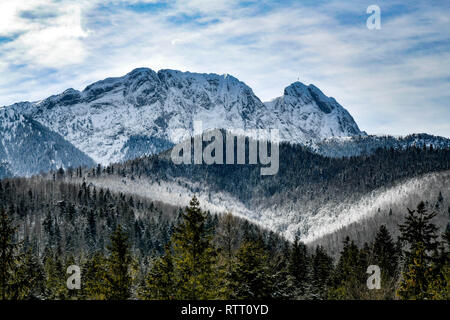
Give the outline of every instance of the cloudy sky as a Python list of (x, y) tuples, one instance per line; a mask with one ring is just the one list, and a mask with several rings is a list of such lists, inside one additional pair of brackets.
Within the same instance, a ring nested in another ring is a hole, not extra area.
[[(215, 73), (229, 73), (248, 84), (264, 102), (282, 94), (284, 87), (295, 81), (314, 84), (326, 94), (335, 97), (354, 117), (361, 129), (373, 134), (386, 133), (396, 135), (423, 132), (450, 137), (450, 2), (429, 0), (412, 2), (392, 0), (346, 1), (298, 0), (294, 1), (180, 0), (169, 1), (147, 0), (0, 0), (0, 106), (20, 101), (36, 101), (71, 87), (81, 90), (90, 83), (107, 77), (124, 75), (136, 67)], [(367, 6), (377, 4), (381, 9), (381, 30), (369, 30), (366, 26)]]

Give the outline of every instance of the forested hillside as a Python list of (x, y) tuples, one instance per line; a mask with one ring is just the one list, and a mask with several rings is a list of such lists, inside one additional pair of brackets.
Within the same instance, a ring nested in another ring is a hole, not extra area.
[[(115, 164), (101, 169), (101, 174), (96, 174), (97, 170), (84, 172), (82, 176), (95, 185), (110, 188), (120, 192), (130, 192), (149, 198), (171, 203), (185, 203), (189, 194), (196, 193), (209, 209), (217, 211), (231, 210), (235, 213), (281, 233), (292, 240), (297, 236), (303, 240), (312, 240), (341, 227), (344, 220), (351, 223), (364, 217), (372, 208), (359, 206), (359, 211), (351, 210), (356, 204), (360, 204), (375, 194), (383, 194), (391, 197), (391, 202), (395, 202), (397, 197), (395, 193), (389, 193), (390, 189), (403, 185), (412, 179), (421, 177), (429, 173), (446, 171), (450, 169), (450, 149), (419, 148), (411, 147), (404, 150), (386, 149), (378, 149), (373, 155), (344, 158), (329, 158), (315, 154), (298, 145), (280, 144), (279, 172), (272, 176), (260, 176), (260, 165), (176, 165), (172, 163), (169, 156), (170, 152), (157, 156), (140, 158), (120, 164)], [(438, 186), (433, 187), (433, 198), (448, 189), (448, 180), (443, 179)], [(435, 201), (427, 196), (424, 200)], [(397, 204), (404, 207), (408, 202)], [(343, 220), (342, 213), (347, 213)]]
[[(380, 227), (373, 242), (358, 247), (349, 237), (345, 239), (339, 256), (335, 261), (321, 246), (310, 249), (296, 239), (292, 244), (275, 235), (228, 214), (213, 216), (203, 210), (195, 196), (184, 210), (126, 197), (85, 185), (70, 184), (60, 181), (61, 177), (55, 176), (55, 181), (38, 178), (1, 181), (0, 190), (0, 285), (2, 299), (221, 299), (448, 299), (449, 261), (449, 230), (444, 234), (439, 234), (433, 220), (436, 215), (422, 202), (413, 210), (408, 210), (404, 224), (399, 226), (400, 236), (397, 242), (384, 226)], [(380, 290), (370, 290), (366, 285), (368, 265), (377, 265), (381, 271)], [(68, 289), (66, 269), (73, 264), (81, 267), (81, 283), (79, 289)]]
[[(141, 198), (112, 193), (106, 189), (99, 189), (85, 183), (77, 184), (65, 182), (62, 169), (51, 180), (42, 177), (6, 179), (0, 181), (0, 209), (2, 213), (0, 228), (0, 233), (8, 231), (5, 223), (9, 222), (10, 228), (17, 227), (10, 239), (5, 235), (6, 244), (15, 245), (14, 250), (20, 258), (12, 264), (12, 274), (4, 275), (5, 280), (9, 275), (13, 278), (25, 270), (19, 268), (30, 268), (31, 285), (9, 298), (31, 298), (64, 299), (72, 297), (65, 285), (65, 267), (73, 263), (88, 266), (101, 256), (107, 256), (113, 233), (120, 227), (127, 240), (135, 274), (133, 285), (133, 297), (138, 294), (137, 289), (153, 260), (162, 254), (181, 218), (182, 208), (151, 201)], [(211, 242), (218, 246), (222, 243), (225, 232), (232, 230), (232, 238), (228, 242), (228, 250), (237, 250), (245, 240), (258, 240), (271, 255), (278, 255), (289, 243), (276, 234), (260, 228), (244, 220), (228, 215), (215, 215), (205, 212), (205, 228), (211, 229)], [(0, 255), (0, 262), (4, 262), (4, 256)], [(9, 286), (5, 284), (1, 288), (6, 290)]]
[[(16, 176), (29, 176), (52, 170), (56, 170), (61, 167), (94, 166), (95, 162), (88, 156), (78, 149), (59, 134), (50, 130), (38, 122), (27, 117), (13, 110), (2, 108), (0, 111), (0, 178)], [(20, 109), (21, 104), (17, 104), (17, 108)]]
[(384, 136), (377, 136), (373, 135), (365, 136), (359, 136), (339, 138), (332, 138), (324, 139), (310, 147), (313, 151), (325, 156), (332, 157), (346, 157), (364, 155), (370, 155), (378, 149), (381, 148), (391, 148), (399, 150), (405, 149), (409, 147), (416, 147), (420, 148), (433, 146), (435, 148), (450, 148), (450, 139), (443, 137), (426, 134), (422, 133), (423, 134), (413, 134), (402, 137)]
[[(183, 207), (179, 207), (164, 203), (151, 201), (142, 197), (113, 193), (106, 189), (98, 189), (94, 186), (84, 183), (78, 184), (66, 182), (61, 172), (56, 173), (54, 179), (46, 179), (41, 177), (6, 179), (0, 181), (0, 203), (3, 208), (7, 209), (10, 216), (19, 227), (18, 232), (19, 239), (23, 240), (25, 247), (34, 249), (40, 255), (44, 254), (46, 249), (50, 249), (75, 255), (85, 254), (99, 250), (105, 250), (107, 240), (115, 228), (120, 224), (127, 230), (135, 251), (148, 255), (157, 255), (161, 253), (172, 233), (174, 227), (177, 223)], [(268, 237), (274, 237), (271, 241), (275, 242), (282, 239), (273, 233), (264, 230), (244, 220), (236, 219), (236, 223), (243, 233), (254, 234), (267, 233)], [(221, 220), (222, 215), (212, 215), (208, 212), (208, 224), (215, 227)]]
[[(397, 225), (404, 223), (405, 217), (405, 208), (414, 208), (418, 204), (418, 199), (422, 199), (430, 209), (437, 213), (433, 220), (441, 233), (450, 228), (450, 191), (449, 187), (450, 175), (450, 171), (433, 173), (406, 181), (391, 188), (383, 188), (377, 192), (372, 192), (364, 197), (358, 202), (347, 208), (340, 206), (335, 208), (343, 210), (341, 225), (319, 237), (307, 243), (313, 247), (320, 245), (327, 249), (327, 252), (336, 257), (342, 249), (343, 241), (346, 236), (350, 236), (354, 240), (357, 245), (362, 246), (366, 241), (374, 239), (376, 233), (381, 225), (385, 225), (388, 231), (395, 237), (401, 235)], [(352, 219), (357, 212), (361, 215), (359, 219)]]

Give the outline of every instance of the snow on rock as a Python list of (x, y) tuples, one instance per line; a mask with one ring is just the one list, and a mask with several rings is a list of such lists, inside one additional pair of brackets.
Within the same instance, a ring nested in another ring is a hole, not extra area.
[(313, 85), (306, 86), (298, 81), (285, 88), (283, 96), (264, 104), (276, 115), (275, 119), (276, 123), (275, 127), (279, 127), (281, 137), (285, 140), (305, 144), (312, 145), (326, 138), (333, 137), (360, 136), (366, 135), (365, 132), (361, 132), (351, 115), (333, 98), (326, 97), (318, 88)]
[[(215, 128), (230, 129), (280, 129), (280, 140), (306, 144), (314, 143), (328, 137), (363, 135), (349, 113), (332, 98), (326, 97), (319, 89), (312, 85), (306, 86), (298, 81), (286, 88), (283, 96), (268, 103), (262, 103), (249, 86), (230, 75), (205, 74), (168, 70), (161, 70), (157, 72), (147, 68), (138, 68), (122, 77), (110, 78), (89, 85), (82, 92), (70, 89), (36, 103), (22, 103), (8, 107), (35, 120), (64, 138), (98, 163), (106, 164), (126, 160), (132, 156), (157, 153), (178, 142), (177, 129), (186, 129), (193, 132), (193, 121), (203, 121), (203, 130)], [(157, 145), (151, 146), (148, 138), (156, 139)]]

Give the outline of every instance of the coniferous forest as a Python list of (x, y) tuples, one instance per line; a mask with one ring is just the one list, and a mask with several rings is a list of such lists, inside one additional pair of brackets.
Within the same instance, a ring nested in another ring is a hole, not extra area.
[[(352, 238), (346, 237), (339, 255), (333, 258), (322, 246), (311, 247), (297, 240), (289, 241), (276, 234), (229, 213), (215, 214), (202, 210), (202, 205), (195, 196), (182, 208), (97, 188), (84, 182), (80, 183), (68, 182), (67, 175), (81, 173), (81, 168), (74, 172), (56, 171), (50, 179), (41, 176), (0, 180), (0, 278), (2, 299), (99, 299), (114, 300), (137, 299), (182, 299), (374, 299), (449, 299), (449, 286), (450, 268), (449, 253), (450, 229), (442, 233), (434, 222), (436, 208), (419, 200), (415, 208), (404, 208), (404, 221), (398, 225), (399, 237), (394, 237), (383, 224), (373, 240), (359, 247)], [(68, 289), (67, 282), (68, 277), (67, 268), (72, 265), (80, 266), (81, 280), (80, 289)], [(367, 271), (369, 265), (377, 265), (381, 273), (380, 289), (369, 289), (367, 283), (370, 275)]]

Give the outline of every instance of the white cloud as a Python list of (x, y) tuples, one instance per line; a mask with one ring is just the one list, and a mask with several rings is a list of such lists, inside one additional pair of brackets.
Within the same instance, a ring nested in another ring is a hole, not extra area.
[[(258, 96), (265, 100), (281, 95), (284, 88), (299, 77), (301, 81), (315, 84), (327, 94), (333, 96), (350, 111), (362, 128), (370, 133), (407, 134), (418, 130), (450, 137), (450, 128), (447, 120), (450, 115), (449, 107), (442, 102), (448, 95), (450, 72), (448, 48), (431, 50), (435, 44), (447, 41), (450, 33), (449, 13), (441, 8), (421, 5), (407, 13), (388, 18), (383, 17), (396, 3), (382, 4), (382, 30), (372, 31), (365, 29), (365, 6), (363, 2), (352, 4), (334, 1), (323, 6), (307, 7), (299, 3), (286, 7), (279, 6), (271, 10), (255, 11), (253, 6), (240, 7), (237, 1), (173, 1), (163, 10), (137, 12), (118, 5), (118, 0), (90, 2), (86, 1), (64, 1), (57, 8), (51, 0), (39, 0), (39, 5), (26, 1), (20, 3), (19, 9), (8, 7), (9, 12), (16, 12), (15, 18), (5, 25), (0, 24), (0, 35), (23, 32), (17, 39), (0, 47), (0, 69), (15, 64), (26, 64), (20, 71), (9, 70), (10, 79), (23, 79), (25, 70), (27, 80), (13, 85), (0, 82), (0, 104), (11, 103), (16, 100), (44, 98), (47, 94), (59, 92), (70, 86), (80, 89), (91, 82), (110, 76), (121, 76), (135, 67), (146, 66), (156, 70), (166, 68), (203, 72), (230, 73), (250, 85)], [(19, 18), (18, 12), (52, 7), (57, 16), (39, 20)], [(344, 13), (362, 18), (360, 23), (342, 23), (335, 13)], [(56, 72), (46, 76), (48, 81), (39, 84), (39, 67), (53, 67)], [(98, 11), (95, 3), (109, 4), (109, 10)], [(137, 0), (129, 0), (124, 2), (136, 4)]]
[(33, 67), (38, 66), (55, 68), (83, 61), (86, 56), (86, 52), (82, 40), (88, 36), (88, 32), (82, 28), (81, 17), (81, 5), (71, 1), (59, 3), (52, 1), (19, 1), (17, 6), (10, 5), (17, 2), (2, 3), (1, 11), (6, 8), (7, 21), (5, 25), (0, 26), (0, 35), (10, 36), (14, 39), (2, 46), (2, 60), (7, 61), (13, 65), (27, 64)]

